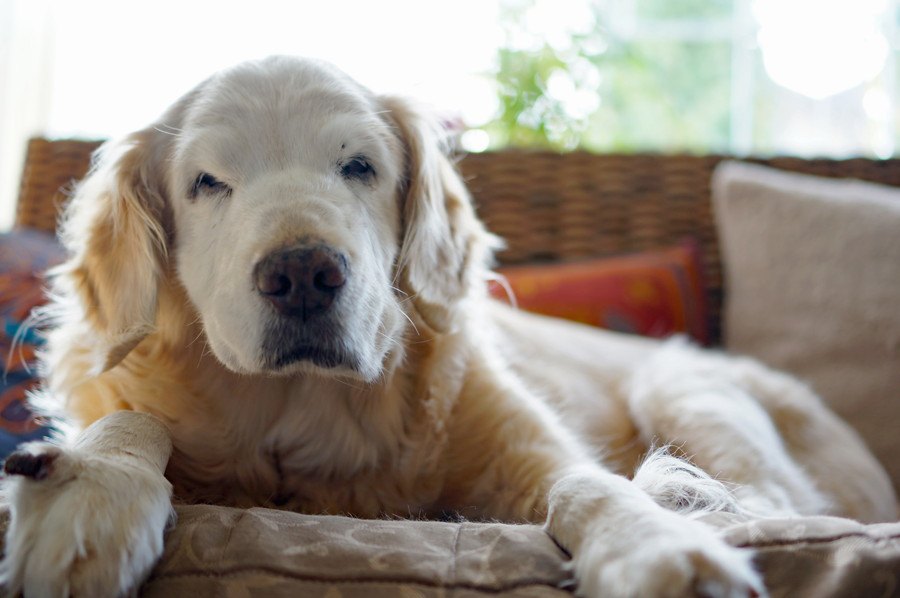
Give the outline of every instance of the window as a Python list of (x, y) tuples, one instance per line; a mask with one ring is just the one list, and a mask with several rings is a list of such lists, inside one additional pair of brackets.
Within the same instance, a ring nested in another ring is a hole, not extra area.
[(330, 60), (376, 91), (414, 95), (470, 126), (461, 143), (470, 151), (514, 145), (600, 151), (655, 151), (892, 156), (900, 137), (898, 0), (475, 0), (441, 3), (404, 0), (323, 2), (262, 0), (234, 5), (209, 0), (136, 2), (112, 0), (0, 0), (0, 230), (11, 223), (25, 141), (31, 135), (111, 137), (145, 126), (180, 94), (215, 70), (246, 59), (275, 53), (302, 54)]
[(491, 147), (512, 144), (570, 149), (580, 147), (596, 151), (676, 151), (845, 156), (859, 154), (878, 157), (893, 156), (898, 138), (898, 37), (896, 0), (619, 0), (576, 4), (590, 9), (588, 13), (560, 9), (557, 0), (536, 0), (509, 5), (504, 15), (505, 40), (496, 71), (502, 105), (500, 116), (484, 126)]

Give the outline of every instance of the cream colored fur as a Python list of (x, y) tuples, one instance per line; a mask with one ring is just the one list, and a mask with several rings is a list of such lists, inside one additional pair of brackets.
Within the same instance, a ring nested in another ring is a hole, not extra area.
[[(106, 148), (67, 210), (62, 233), (73, 257), (56, 272), (50, 318), (56, 320), (43, 361), (45, 385), (39, 406), (69, 423), (69, 433), (56, 444), (31, 444), (28, 455), (49, 454), (53, 465), (44, 479), (11, 477), (5, 487), (13, 518), (1, 571), (8, 589), (32, 595), (116, 595), (140, 583), (161, 553), (169, 483), (176, 499), (373, 517), (439, 514), (452, 509), (468, 516), (542, 523), (571, 554), (583, 596), (744, 596), (765, 591), (747, 553), (718, 540), (711, 512), (731, 521), (754, 515), (830, 513), (870, 521), (894, 518), (897, 504), (883, 473), (861, 442), (800, 383), (748, 361), (708, 353), (677, 342), (664, 345), (522, 313), (492, 302), (484, 294), (490, 254), (497, 242), (477, 220), (463, 182), (443, 152), (441, 131), (423, 112), (404, 100), (375, 96), (329, 66), (297, 59), (274, 58), (219, 73), (182, 98), (154, 125)], [(333, 308), (341, 324), (335, 333), (347, 361), (332, 369), (300, 360), (278, 370), (267, 369), (263, 345), (274, 315), (250, 283), (253, 266), (270, 251), (309, 237), (325, 242), (349, 256), (347, 287)], [(231, 188), (231, 194), (189, 196), (200, 172), (212, 173)], [(374, 166), (375, 178), (364, 181), (341, 177), (340, 164), (362, 155)], [(70, 519), (47, 527), (46, 513), (69, 513)], [(653, 452), (630, 481), (651, 446), (672, 445), (670, 450)]]

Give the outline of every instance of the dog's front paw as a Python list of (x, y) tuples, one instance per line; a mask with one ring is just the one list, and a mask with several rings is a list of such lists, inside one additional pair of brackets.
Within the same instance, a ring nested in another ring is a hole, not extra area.
[(10, 595), (22, 591), (27, 596), (116, 596), (131, 590), (147, 576), (163, 550), (163, 533), (171, 513), (171, 486), (153, 464), (138, 456), (125, 454), (105, 455), (63, 448), (47, 443), (29, 443), (8, 457), (4, 464), (3, 492), (10, 509), (11, 519), (6, 538), (5, 556), (0, 565), (0, 581)]
[(648, 526), (638, 523), (629, 538), (613, 538), (601, 534), (590, 539), (575, 557), (575, 570), (579, 583), (579, 594), (588, 597), (669, 597), (746, 598), (763, 596), (767, 593), (760, 577), (752, 568), (750, 552), (727, 545), (701, 524), (685, 520), (672, 520), (661, 525)]

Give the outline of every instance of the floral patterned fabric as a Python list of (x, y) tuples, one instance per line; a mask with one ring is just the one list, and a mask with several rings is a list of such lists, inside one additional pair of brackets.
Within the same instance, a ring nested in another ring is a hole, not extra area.
[(5, 374), (0, 381), (0, 459), (2, 459), (21, 442), (42, 438), (48, 431), (35, 420), (25, 403), (26, 393), (37, 384), (33, 368), (34, 352), (41, 342), (39, 336), (25, 324), (32, 309), (45, 302), (43, 272), (63, 259), (64, 251), (52, 236), (36, 231), (18, 230), (0, 235), (0, 320), (2, 324), (0, 331), (0, 367)]
[(295, 596), (327, 598), (389, 596), (413, 597), (464, 596), (504, 596), (541, 597), (568, 596), (572, 578), (564, 565), (568, 557), (539, 526), (390, 520), (364, 520), (331, 516), (311, 516), (261, 508), (241, 509), (195, 505), (178, 508), (179, 524), (167, 537), (165, 557), (141, 592), (144, 597), (199, 596)]
[[(559, 317), (612, 330), (660, 338), (685, 332), (704, 345), (709, 340), (708, 321), (699, 248), (691, 241), (678, 246), (630, 255), (557, 264), (509, 267), (500, 270), (508, 282), (517, 305), (523, 309), (546, 315)], [(501, 284), (493, 283), (490, 292), (498, 299), (511, 301)]]
[[(168, 532), (164, 556), (140, 592), (145, 597), (266, 596), (340, 598), (501, 596), (530, 598), (570, 596), (574, 589), (568, 555), (538, 526), (488, 523), (385, 520), (366, 520), (329, 516), (312, 516), (260, 508), (246, 509), (194, 505), (177, 507), (178, 525)], [(762, 520), (730, 526), (722, 532), (729, 544), (756, 549), (756, 566), (761, 570), (772, 598), (900, 596), (900, 523), (864, 525), (849, 520), (826, 517), (803, 518)], [(0, 519), (0, 533), (8, 524), (5, 513)]]
[(755, 521), (732, 527), (725, 531), (725, 539), (732, 545), (753, 548), (756, 553), (755, 564), (763, 573), (771, 598), (811, 598), (876, 596), (881, 597), (900, 596), (900, 523), (888, 523), (865, 525), (846, 519), (820, 516)]

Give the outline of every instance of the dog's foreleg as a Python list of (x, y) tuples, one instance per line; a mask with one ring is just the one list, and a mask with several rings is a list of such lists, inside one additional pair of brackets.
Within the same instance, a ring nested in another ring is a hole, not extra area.
[[(791, 516), (829, 513), (828, 502), (808, 474), (793, 457), (775, 423), (741, 377), (751, 366), (738, 360), (713, 353), (705, 353), (694, 347), (670, 341), (660, 349), (635, 373), (628, 399), (628, 406), (637, 428), (647, 444), (673, 444), (696, 465), (716, 478), (734, 485), (734, 496), (741, 508), (759, 516)], [(797, 409), (791, 416), (794, 429), (789, 433), (802, 437), (811, 427), (812, 417)]]
[(569, 468), (552, 487), (549, 496), (546, 530), (571, 553), (581, 596), (690, 596), (743, 597), (765, 594), (763, 584), (751, 565), (751, 553), (728, 546), (708, 527), (662, 508), (630, 481), (591, 463)]
[(132, 590), (147, 576), (163, 551), (163, 533), (172, 514), (171, 486), (163, 475), (172, 450), (172, 440), (163, 422), (151, 415), (121, 410), (102, 418), (86, 429), (69, 446), (40, 442), (25, 444), (4, 462), (3, 492), (11, 514), (11, 521), (6, 537), (5, 557), (0, 564), (0, 580), (8, 593), (41, 596), (115, 596)]
[(751, 565), (752, 553), (726, 545), (709, 526), (663, 508), (633, 482), (604, 468), (580, 439), (563, 426), (557, 415), (516, 378), (504, 375), (505, 369), (487, 367), (473, 371), (460, 397), (450, 431), (448, 488), (456, 492), (449, 501), (451, 509), (479, 504), (481, 515), (506, 520), (544, 521), (548, 533), (570, 552), (580, 595), (592, 598), (670, 596), (746, 597), (765, 593), (762, 581)]

